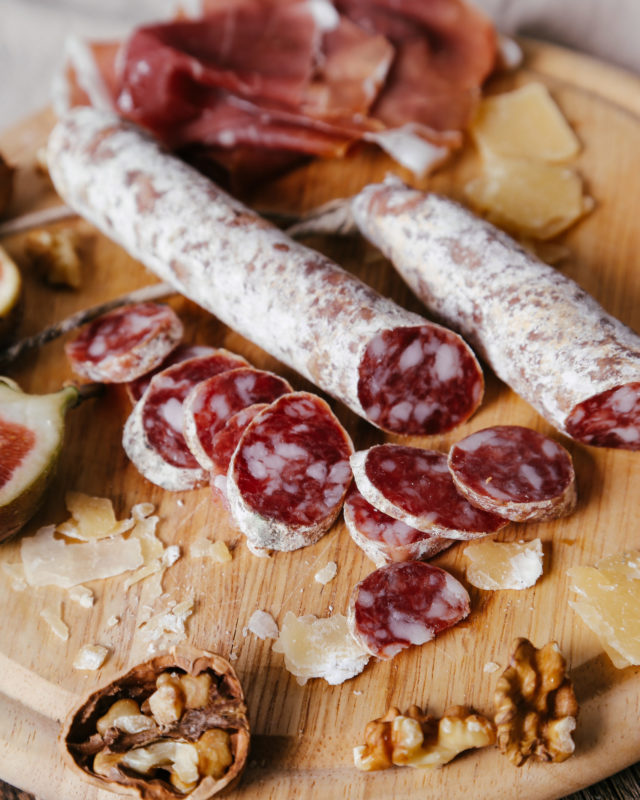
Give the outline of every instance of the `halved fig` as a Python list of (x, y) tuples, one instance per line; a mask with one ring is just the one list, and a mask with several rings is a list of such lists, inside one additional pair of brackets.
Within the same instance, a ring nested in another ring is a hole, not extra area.
[(67, 386), (54, 393), (42, 395), (25, 394), (11, 379), (0, 378), (0, 541), (14, 534), (36, 513), (43, 499), (44, 493), (53, 475), (64, 437), (64, 421), (66, 410), (80, 402), (85, 391), (74, 386)]
[(186, 797), (190, 800), (207, 800), (223, 790), (229, 790), (239, 779), (247, 759), (250, 740), (249, 724), (241, 685), (231, 665), (219, 655), (183, 648), (177, 652), (156, 657), (131, 669), (101, 689), (94, 691), (84, 703), (70, 715), (62, 733), (62, 743), (66, 759), (92, 783), (115, 792), (128, 794), (146, 800), (169, 800)]

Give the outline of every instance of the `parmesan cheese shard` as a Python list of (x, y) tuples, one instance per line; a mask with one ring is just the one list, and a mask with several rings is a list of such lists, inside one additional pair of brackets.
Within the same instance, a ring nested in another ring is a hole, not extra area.
[(186, 621), (193, 612), (194, 602), (192, 597), (179, 603), (171, 600), (167, 609), (156, 614), (144, 622), (139, 627), (141, 636), (149, 642), (148, 649), (150, 653), (168, 649), (186, 639)]
[(72, 543), (56, 538), (55, 526), (49, 525), (38, 530), (34, 536), (21, 538), (21, 556), (27, 583), (32, 586), (55, 585), (66, 588), (93, 580), (111, 577), (140, 566), (143, 562), (140, 544), (137, 538), (121, 539), (109, 539)]
[(525, 158), (552, 162), (563, 161), (575, 157), (580, 149), (580, 142), (545, 86), (540, 83), (530, 83), (513, 91), (484, 98), (480, 103), (471, 126), (471, 132), (480, 150), (508, 157)]
[(577, 599), (569, 601), (570, 606), (576, 611), (586, 625), (598, 636), (605, 651), (618, 669), (640, 664), (640, 549), (606, 557), (593, 566), (580, 566), (567, 570), (571, 589), (577, 593)]
[(525, 589), (534, 585), (543, 572), (543, 550), (541, 541), (537, 539), (528, 542), (498, 542), (491, 540), (482, 540), (466, 547), (464, 553), (470, 562), (466, 571), (467, 580), (477, 588), (485, 590)]
[(57, 609), (47, 608), (41, 610), (40, 615), (50, 627), (53, 633), (59, 638), (64, 641), (67, 641), (69, 637), (69, 629), (65, 622), (62, 620), (61, 613), (61, 604), (59, 603)]
[(465, 192), (475, 208), (485, 213), (489, 220), (499, 226), (523, 235), (543, 239), (558, 235), (594, 207), (592, 199), (583, 195), (582, 179), (574, 170), (566, 166), (519, 158), (507, 158), (491, 154), (485, 156), (485, 173), (465, 185)]
[(74, 658), (73, 667), (79, 670), (97, 670), (103, 665), (109, 653), (109, 648), (98, 644), (89, 644), (81, 647)]
[(94, 603), (94, 595), (91, 589), (82, 585), (77, 585), (69, 589), (69, 598), (84, 608), (91, 608)]
[(208, 558), (217, 563), (227, 563), (232, 561), (232, 555), (225, 542), (220, 540), (215, 541), (203, 536), (194, 540), (189, 550), (189, 554), (191, 558)]
[(338, 569), (336, 562), (330, 561), (320, 570), (314, 575), (315, 581), (324, 585), (330, 582), (337, 574)]
[(27, 586), (25, 578), (23, 565), (19, 562), (14, 563), (2, 562), (2, 570), (9, 579), (11, 584), (11, 588), (15, 591), (23, 591)]
[(284, 654), (285, 668), (294, 675), (300, 685), (304, 685), (309, 678), (323, 678), (331, 685), (339, 684), (362, 672), (370, 657), (369, 653), (356, 643), (349, 632), (346, 616), (338, 614), (327, 618), (319, 619), (312, 615), (297, 617), (291, 612), (287, 612), (280, 631), (280, 636), (273, 646), (273, 651)]
[(242, 631), (245, 636), (247, 631), (254, 634), (263, 640), (269, 638), (278, 639), (279, 635), (278, 625), (272, 615), (268, 612), (260, 610), (256, 610), (252, 614), (248, 622), (247, 627)]
[(118, 535), (132, 528), (134, 524), (134, 519), (117, 520), (113, 508), (112, 502), (109, 498), (93, 497), (80, 492), (68, 491), (65, 497), (65, 501), (67, 508), (72, 515), (72, 525), (59, 526), (59, 531), (74, 538), (85, 540), (101, 539)]

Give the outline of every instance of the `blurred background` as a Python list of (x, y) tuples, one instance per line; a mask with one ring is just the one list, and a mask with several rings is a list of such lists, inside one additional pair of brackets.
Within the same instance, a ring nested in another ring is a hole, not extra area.
[[(0, 0), (0, 128), (5, 128), (49, 103), (52, 76), (60, 63), (64, 39), (69, 33), (103, 39), (124, 36), (134, 25), (169, 18), (178, 0)], [(484, 8), (503, 33), (517, 33), (543, 39), (591, 54), (640, 74), (640, 0), (476, 0), (476, 4)], [(195, 0), (188, 0), (184, 4), (193, 8)]]

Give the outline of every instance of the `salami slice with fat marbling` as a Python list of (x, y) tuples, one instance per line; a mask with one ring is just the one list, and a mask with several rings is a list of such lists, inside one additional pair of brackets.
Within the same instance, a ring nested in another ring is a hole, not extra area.
[(431, 535), (464, 540), (482, 537), (495, 532), (507, 524), (507, 520), (497, 515), (474, 507), (457, 491), (447, 465), (447, 456), (440, 452), (413, 447), (387, 444), (354, 453), (351, 463), (356, 484), (363, 497), (376, 508), (394, 518)]
[(389, 659), (407, 647), (426, 643), (467, 616), (470, 610), (470, 600), (466, 589), (452, 576), (442, 569), (421, 561), (410, 561), (391, 564), (380, 568), (369, 575), (355, 587), (349, 605), (348, 618), (349, 628), (356, 641), (373, 655), (381, 659)]
[(314, 543), (331, 527), (339, 512), (352, 477), (348, 459), (354, 450), (350, 438), (325, 401), (309, 392), (296, 392), (283, 395), (256, 416), (245, 430), (235, 451), (228, 471), (226, 489), (228, 502), (235, 522), (253, 546), (266, 549), (293, 550)]
[(74, 340), (66, 344), (65, 352), (75, 373), (90, 380), (107, 383), (125, 383), (140, 377), (160, 364), (178, 344), (183, 334), (183, 325), (170, 306), (149, 302), (117, 308), (97, 318), (83, 328)]
[(373, 507), (362, 495), (353, 483), (347, 494), (343, 510), (346, 527), (355, 543), (373, 560), (377, 567), (394, 562), (424, 559), (430, 558), (454, 544), (456, 540), (430, 534), (411, 527), (399, 520), (393, 518)]
[(194, 345), (180, 344), (173, 350), (169, 354), (158, 366), (142, 375), (138, 378), (126, 384), (127, 393), (131, 402), (135, 404), (142, 396), (146, 390), (153, 376), (164, 369), (177, 363), (193, 358), (214, 354), (217, 349), (204, 345)]
[(475, 432), (451, 447), (448, 459), (449, 469), (457, 489), (475, 506), (513, 521), (544, 520), (560, 517), (572, 512), (577, 500), (574, 469), (570, 455), (561, 445), (536, 431), (522, 426), (505, 425), (488, 428)]
[(171, 366), (154, 376), (142, 398), (137, 402), (124, 427), (123, 446), (127, 455), (145, 478), (167, 490), (176, 491), (191, 489), (205, 483), (207, 477), (187, 446), (183, 434), (183, 403), (189, 391), (198, 383), (216, 374), (248, 365), (246, 359), (219, 348), (211, 355), (189, 359)]
[(89, 108), (77, 108), (61, 120), (49, 139), (48, 158), (52, 178), (62, 199), (176, 289), (379, 428), (401, 434), (427, 435), (448, 431), (468, 419), (481, 402), (484, 384), (479, 362), (459, 335), (395, 304), (321, 254), (293, 240), (177, 158), (166, 153), (151, 137), (115, 116)]
[(640, 336), (609, 314), (570, 278), (540, 261), (503, 232), (446, 197), (416, 191), (395, 180), (366, 187), (350, 203), (359, 230), (389, 258), (405, 281), (436, 317), (466, 337), (497, 375), (561, 432), (589, 445), (640, 450)]
[(214, 458), (213, 437), (237, 411), (257, 403), (270, 403), (281, 395), (292, 391), (290, 384), (282, 378), (272, 373), (250, 367), (243, 367), (218, 374), (205, 380), (193, 387), (185, 399), (183, 410), (183, 432), (187, 445), (198, 462), (206, 471), (212, 471)]

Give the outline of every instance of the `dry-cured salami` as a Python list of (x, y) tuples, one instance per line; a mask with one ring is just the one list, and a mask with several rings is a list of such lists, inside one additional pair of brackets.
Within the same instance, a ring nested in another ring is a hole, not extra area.
[(394, 304), (322, 255), (295, 242), (184, 163), (163, 151), (153, 140), (138, 129), (112, 115), (89, 108), (77, 108), (58, 124), (49, 140), (48, 161), (56, 188), (67, 203), (188, 297), (377, 426), (401, 434), (432, 434), (448, 430), (466, 420), (480, 404), (483, 391), (483, 377), (476, 358), (460, 336)]
[(442, 536), (434, 536), (407, 525), (403, 522), (393, 518), (373, 507), (362, 495), (353, 483), (346, 496), (343, 510), (346, 526), (354, 542), (373, 560), (377, 567), (393, 562), (431, 558), (451, 545), (456, 541)]
[(349, 628), (356, 641), (375, 657), (388, 660), (410, 645), (420, 645), (429, 641), (442, 631), (454, 625), (468, 615), (470, 610), (470, 600), (466, 589), (452, 576), (442, 569), (421, 561), (410, 561), (391, 564), (379, 568), (354, 587), (348, 613)]
[(285, 393), (293, 391), (290, 384), (282, 378), (272, 373), (250, 367), (244, 367), (221, 373), (205, 380), (193, 387), (185, 399), (183, 409), (183, 432), (187, 445), (198, 462), (206, 471), (212, 471), (214, 458), (213, 437), (222, 428), (232, 415), (246, 407), (259, 403), (269, 403)]
[(293, 550), (314, 543), (331, 527), (339, 512), (352, 477), (348, 459), (353, 451), (351, 440), (324, 400), (303, 391), (283, 395), (257, 416), (246, 429), (235, 451), (228, 471), (226, 489), (228, 502), (235, 522), (253, 546), (266, 549)]
[(609, 314), (571, 279), (538, 260), (504, 233), (448, 198), (416, 191), (394, 181), (366, 187), (351, 204), (358, 229), (391, 260), (399, 273), (434, 315), (463, 334), (501, 378), (559, 430), (589, 445), (640, 450), (640, 336)]
[(123, 306), (99, 317), (83, 328), (74, 340), (66, 344), (65, 352), (75, 373), (90, 380), (108, 383), (124, 383), (134, 380), (159, 365), (179, 343), (183, 333), (182, 323), (173, 310), (169, 306), (148, 302), (135, 305)]
[(497, 515), (474, 507), (457, 491), (447, 465), (447, 457), (444, 453), (414, 447), (384, 444), (353, 454), (351, 461), (355, 482), (362, 495), (376, 508), (410, 526), (437, 536), (442, 536), (453, 539), (473, 539), (495, 532), (507, 524), (507, 520)]
[(448, 459), (449, 469), (457, 489), (475, 506), (514, 521), (539, 520), (551, 519), (569, 514), (574, 508), (577, 500), (574, 469), (570, 455), (561, 445), (536, 431), (522, 426), (504, 425), (479, 430), (451, 447)]
[(247, 366), (246, 359), (221, 349), (208, 356), (192, 358), (169, 367), (155, 375), (143, 396), (136, 404), (125, 425), (123, 436), (123, 446), (128, 456), (144, 477), (167, 490), (178, 491), (194, 488), (206, 482), (206, 475), (186, 445), (183, 434), (183, 405), (185, 397), (194, 385), (207, 378), (224, 371)]
[(204, 345), (194, 345), (180, 344), (173, 350), (169, 354), (158, 366), (136, 379), (126, 384), (127, 394), (134, 405), (142, 396), (146, 390), (153, 376), (158, 372), (174, 364), (193, 358), (207, 355), (211, 355), (215, 352), (215, 348)]

